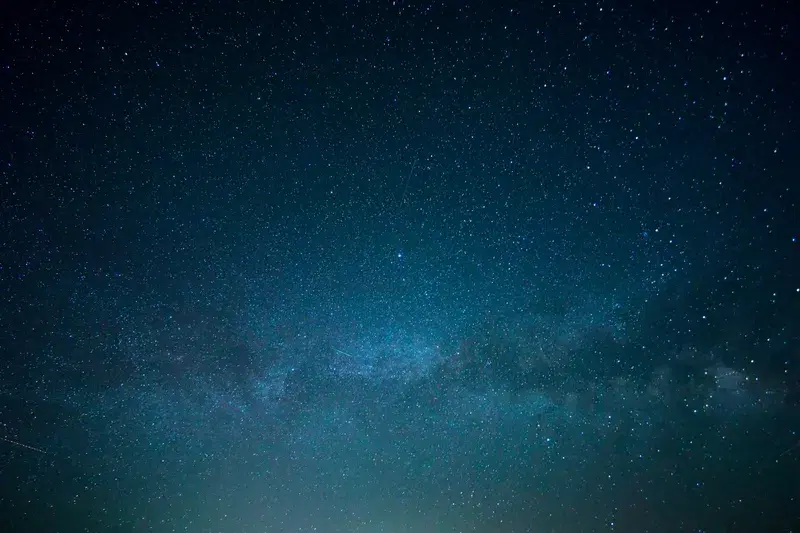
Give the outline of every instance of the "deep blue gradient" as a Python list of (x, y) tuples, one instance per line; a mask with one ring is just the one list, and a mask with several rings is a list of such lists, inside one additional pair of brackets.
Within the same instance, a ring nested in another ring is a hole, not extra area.
[(798, 531), (800, 523), (800, 195), (798, 191), (798, 34), (790, 3), (595, 3), (353, 1), (333, 2), (31, 2), (0, 10), (0, 531), (438, 533)]

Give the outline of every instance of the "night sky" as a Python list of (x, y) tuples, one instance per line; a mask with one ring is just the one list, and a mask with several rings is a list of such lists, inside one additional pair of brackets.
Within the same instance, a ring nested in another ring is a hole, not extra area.
[(0, 20), (0, 531), (285, 533), (796, 532), (800, 530), (800, 118), (800, 29), (790, 1), (596, 3), (357, 1), (320, 2), (142, 1), (82, 3), (4, 2)]

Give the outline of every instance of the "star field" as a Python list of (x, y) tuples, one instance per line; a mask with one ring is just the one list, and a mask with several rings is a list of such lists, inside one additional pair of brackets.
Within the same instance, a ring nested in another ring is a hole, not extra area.
[(590, 3), (355, 1), (331, 2), (156, 2), (36, 2), (1, 8), (0, 102), (0, 527), (3, 531), (476, 533), (797, 531), (800, 525), (800, 197), (797, 188), (798, 33), (790, 3)]

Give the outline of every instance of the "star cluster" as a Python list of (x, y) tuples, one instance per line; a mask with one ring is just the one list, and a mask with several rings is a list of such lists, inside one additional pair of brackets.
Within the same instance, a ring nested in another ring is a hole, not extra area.
[(788, 2), (746, 5), (692, 4), (369, 1), (354, 2), (140, 2), (26, 5), (3, 9), (0, 54), (0, 354), (0, 522), (4, 531), (374, 532), (717, 531), (789, 530), (798, 526), (800, 441), (800, 222), (797, 186), (797, 36)]

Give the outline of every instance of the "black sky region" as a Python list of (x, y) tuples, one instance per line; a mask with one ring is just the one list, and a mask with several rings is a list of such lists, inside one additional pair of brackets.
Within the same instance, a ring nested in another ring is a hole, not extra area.
[(295, 2), (126, 0), (119, 2), (5, 2), (0, 15), (0, 531), (286, 533), (783, 532), (800, 530), (800, 227), (798, 183), (798, 19), (791, 2), (576, 2), (380, 1)]

